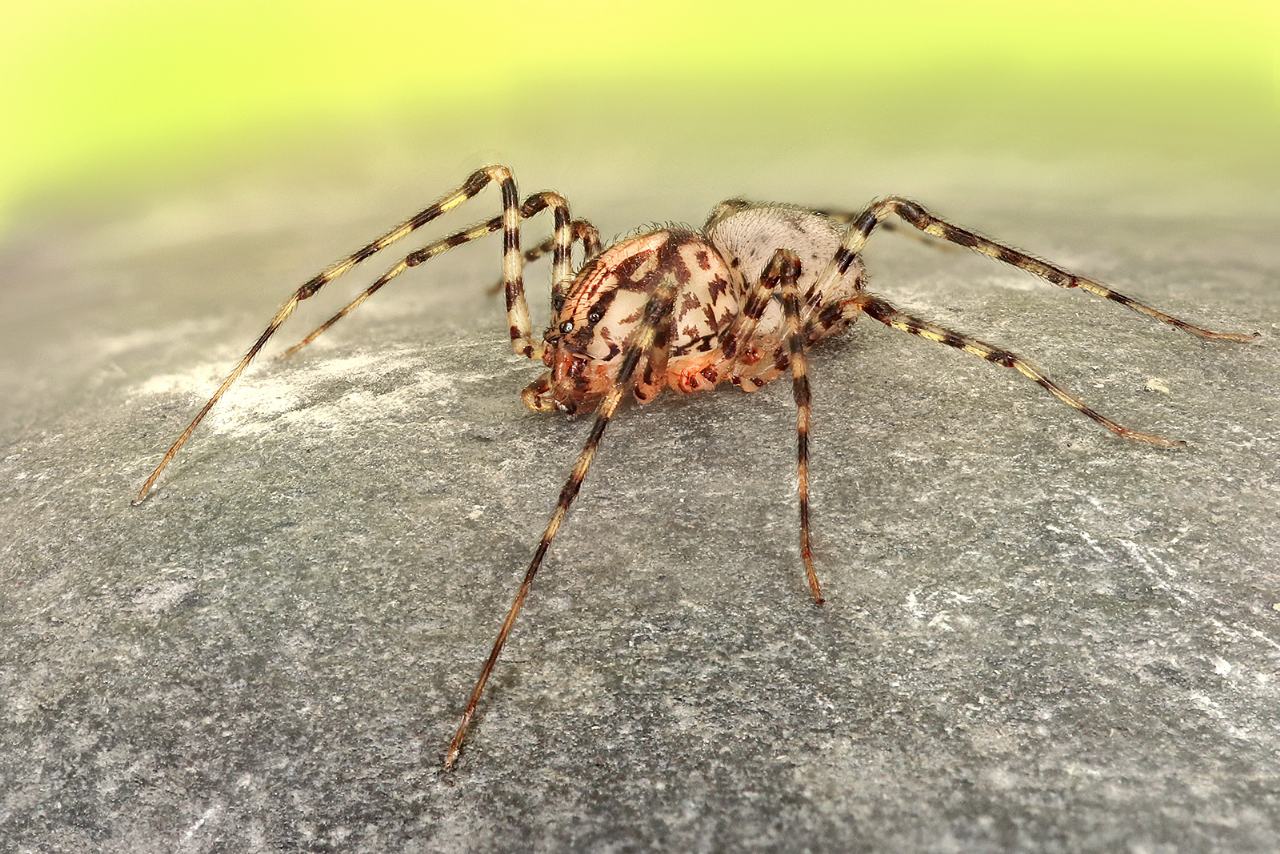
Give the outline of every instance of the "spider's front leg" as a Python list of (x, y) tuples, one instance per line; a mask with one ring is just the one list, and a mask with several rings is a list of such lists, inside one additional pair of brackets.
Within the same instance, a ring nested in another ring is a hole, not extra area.
[[(582, 242), (584, 257), (584, 262), (600, 252), (601, 246), (598, 229), (586, 219), (575, 219), (570, 223), (571, 241)], [(538, 245), (524, 251), (524, 263), (533, 263), (548, 254), (557, 251), (562, 243), (558, 231)], [(558, 261), (553, 261), (553, 287), (562, 283), (567, 273), (563, 275), (559, 272), (560, 266)], [(494, 294), (502, 292), (505, 285), (500, 277), (487, 289), (487, 293)], [(491, 230), (495, 230), (498, 226), (494, 224)]]
[[(523, 256), (520, 247), (521, 212), (515, 182), (510, 170), (502, 166), (492, 166), (474, 172), (458, 188), (389, 231), (305, 282), (281, 305), (264, 330), (168, 449), (133, 499), (135, 505), (144, 501), (163, 472), (209, 412), (241, 375), (273, 335), (293, 313), (301, 302), (314, 296), (327, 285), (369, 258), (478, 194), (491, 183), (497, 183), (501, 191), (503, 212), (499, 222), (504, 234), (503, 276), (512, 349), (518, 354), (533, 358), (540, 356), (541, 341), (532, 334), (522, 275)], [(491, 221), (410, 254), (386, 271), (358, 298), (302, 342), (310, 341), (382, 287), (405, 271), (455, 246), (488, 233)], [(570, 223), (567, 203), (558, 194), (546, 193), (532, 198), (528, 204), (554, 209), (556, 222), (556, 275), (567, 275), (569, 269)]]
[(444, 757), (444, 768), (447, 772), (455, 765), (484, 690), (545, 556), (565, 519), (589, 470), (603, 435), (623, 395), (631, 385), (640, 361), (652, 348), (660, 332), (670, 321), (679, 282), (674, 276), (666, 276), (645, 303), (641, 323), (628, 339), (616, 378), (597, 408), (594, 425), (562, 489), (555, 509), (544, 531), (516, 595), (502, 623), (497, 637), (469, 696), (461, 721)]
[[(598, 246), (595, 229), (584, 220), (569, 221), (568, 203), (561, 195), (551, 192), (541, 192), (528, 197), (519, 209), (522, 222), (549, 208), (554, 212), (555, 224), (553, 235), (542, 244), (524, 253), (525, 261), (532, 261), (554, 250), (554, 258), (552, 284), (556, 284), (556, 277), (571, 268), (570, 254), (573, 240), (581, 240), (589, 253), (592, 246)], [(455, 233), (411, 253), (404, 269), (420, 264), (463, 244), (483, 237), (503, 227), (503, 215)], [(395, 277), (380, 277), (340, 310), (303, 338), (280, 354), (279, 359), (288, 358), (307, 346), (334, 325), (356, 309)], [(490, 291), (496, 293), (504, 290), (505, 281), (500, 277)], [(539, 354), (521, 349), (519, 353), (533, 359)]]

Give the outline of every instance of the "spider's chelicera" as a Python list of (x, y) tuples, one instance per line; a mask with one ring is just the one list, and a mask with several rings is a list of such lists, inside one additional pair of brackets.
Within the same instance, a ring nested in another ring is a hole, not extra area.
[[(668, 389), (682, 393), (706, 392), (728, 382), (750, 393), (789, 371), (797, 410), (800, 552), (813, 602), (823, 601), (811, 554), (808, 494), (808, 445), (810, 397), (805, 354), (813, 344), (838, 333), (863, 313), (886, 326), (956, 348), (1020, 373), (1072, 408), (1121, 437), (1161, 447), (1183, 444), (1123, 426), (1098, 413), (1015, 353), (907, 314), (867, 290), (861, 252), (871, 234), (892, 215), (929, 237), (971, 249), (1064, 288), (1079, 288), (1205, 339), (1244, 342), (1257, 336), (1204, 329), (1055, 265), (942, 220), (915, 202), (891, 196), (855, 214), (733, 200), (718, 205), (700, 230), (666, 227), (629, 237), (601, 250), (596, 229), (586, 220), (571, 220), (566, 199), (552, 192), (537, 193), (520, 204), (511, 170), (495, 165), (473, 173), (459, 188), (299, 287), (278, 310), (268, 326), (175, 441), (135, 497), (135, 504), (145, 500), (158, 478), (201, 421), (298, 305), (351, 268), (495, 184), (501, 188), (503, 215), (411, 252), (379, 277), (354, 300), (282, 355), (300, 350), (400, 274), (456, 246), (501, 229), (504, 237), (503, 280), (511, 344), (517, 354), (543, 363), (546, 369), (520, 395), (531, 411), (595, 412), (595, 424), (575, 463), (472, 692), (443, 764), (453, 767), (486, 684), (544, 558), (584, 480), (605, 429), (627, 392), (644, 405)], [(551, 322), (540, 339), (532, 333), (522, 276), (524, 262), (552, 252)], [(521, 222), (545, 210), (554, 213), (553, 238), (527, 252), (521, 252)], [(571, 266), (574, 243), (582, 243), (586, 262), (575, 272)]]

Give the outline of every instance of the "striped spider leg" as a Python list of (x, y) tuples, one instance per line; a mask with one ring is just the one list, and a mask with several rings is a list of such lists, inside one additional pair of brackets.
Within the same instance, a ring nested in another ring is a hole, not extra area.
[[(801, 555), (814, 604), (822, 605), (824, 601), (813, 562), (810, 523), (809, 492), (809, 432), (811, 416), (811, 398), (805, 353), (806, 341), (802, 330), (800, 304), (797, 283), (800, 273), (800, 262), (795, 253), (784, 249), (778, 249), (761, 279), (762, 286), (772, 289), (780, 288), (780, 297), (784, 307), (786, 350), (793, 381), (793, 396), (797, 411), (797, 482), (801, 539)], [(784, 364), (781, 354), (785, 348), (779, 348), (779, 355), (775, 360), (775, 365)]]
[[(598, 230), (586, 219), (575, 219), (570, 224), (572, 240), (582, 242), (584, 253), (584, 262), (600, 252), (601, 246)], [(553, 234), (540, 244), (524, 251), (524, 263), (533, 263), (552, 251), (557, 246), (557, 237)], [(487, 293), (496, 294), (503, 290), (503, 282), (500, 277), (488, 288)], [(563, 280), (558, 278), (557, 283)]]
[(963, 247), (1019, 268), (1051, 284), (1067, 289), (1078, 288), (1098, 297), (1107, 299), (1204, 339), (1246, 343), (1258, 337), (1259, 333), (1241, 333), (1214, 331), (1190, 323), (1147, 304), (1120, 293), (1092, 279), (1078, 275), (1029, 254), (997, 242), (938, 218), (918, 203), (899, 197), (889, 197), (872, 204), (855, 218), (830, 265), (810, 293), (811, 297), (829, 277), (833, 278), (848, 267), (860, 253), (871, 233), (893, 213), (921, 232)]
[[(1055, 265), (942, 220), (917, 203), (898, 197), (891, 197), (874, 203), (854, 219), (830, 264), (810, 291), (810, 303), (820, 303), (825, 279), (839, 275), (858, 258), (869, 236), (891, 214), (896, 214), (923, 233), (978, 252), (1024, 270), (1052, 284), (1066, 288), (1079, 288), (1093, 295), (1110, 300), (1204, 339), (1245, 343), (1253, 340), (1260, 334), (1215, 331), (1200, 327), (1118, 292), (1091, 279), (1068, 272)], [(815, 328), (809, 330), (810, 341), (825, 336), (821, 325), (834, 320), (847, 324), (862, 311), (891, 328), (950, 346), (1010, 368), (1035, 382), (1059, 400), (1121, 437), (1161, 447), (1182, 446), (1185, 442), (1129, 429), (1094, 410), (1023, 358), (1009, 351), (902, 312), (882, 298), (864, 293), (819, 311)]]
[[(669, 340), (679, 282), (678, 276), (665, 275), (644, 305), (643, 320), (627, 340), (618, 374), (596, 411), (596, 422), (560, 495), (559, 500), (470, 695), (460, 723), (445, 755), (444, 768), (450, 770), (457, 760), (480, 699), (543, 560), (587, 474), (601, 438), (620, 401), (630, 385), (640, 403), (648, 402), (662, 387), (667, 366)], [(809, 517), (808, 484), (808, 438), (810, 418), (810, 395), (797, 284), (801, 264), (795, 253), (781, 248), (776, 252), (756, 284), (740, 318), (748, 318), (747, 323), (737, 324), (737, 335), (750, 339), (767, 302), (779, 296), (785, 311), (785, 343), (779, 346), (773, 363), (789, 364), (793, 375), (793, 394), (797, 408), (797, 449), (802, 557), (812, 598), (819, 606), (824, 602), (812, 558)], [(725, 372), (734, 364), (733, 358), (727, 355), (706, 371)], [(643, 367), (635, 378), (638, 363), (647, 351)]]
[[(490, 166), (472, 173), (458, 188), (304, 283), (279, 307), (267, 326), (170, 447), (132, 500), (136, 506), (146, 500), (157, 480), (210, 411), (299, 304), (365, 260), (475, 196), (492, 182), (500, 186), (503, 213), (497, 221), (504, 233), (503, 278), (511, 344), (514, 353), (536, 360), (542, 356), (542, 344), (532, 333), (523, 282), (523, 256), (520, 245), (520, 225), (522, 213), (513, 176), (505, 166)], [(494, 219), (407, 255), (384, 273), (354, 301), (287, 352), (294, 352), (322, 333), (392, 279), (444, 251), (495, 230)], [(531, 215), (549, 206), (555, 212), (555, 242), (554, 276), (563, 278), (569, 275), (571, 234), (568, 206), (563, 198), (551, 192), (531, 197), (524, 205)]]
[[(801, 265), (799, 257), (790, 249), (777, 249), (728, 329), (720, 339), (720, 352), (723, 358), (715, 367), (716, 381), (727, 378), (744, 390), (754, 391), (790, 367), (793, 381), (793, 395), (797, 410), (797, 465), (801, 555), (811, 596), (815, 604), (822, 605), (824, 600), (812, 557), (809, 498), (809, 432), (811, 416), (811, 398), (805, 349), (809, 346), (802, 321), (798, 287)], [(757, 326), (767, 306), (774, 300), (781, 301), (784, 320), (783, 339), (770, 348), (767, 338), (756, 337)], [(769, 366), (762, 373), (756, 368), (757, 364)], [(764, 357), (771, 348), (773, 358), (767, 361)]]
[[(527, 197), (520, 209), (521, 220), (526, 220), (549, 207), (554, 211), (555, 231), (543, 243), (523, 253), (526, 264), (554, 251), (553, 283), (566, 277), (572, 265), (570, 255), (573, 242), (581, 240), (588, 254), (598, 250), (598, 233), (586, 220), (575, 220), (569, 224), (567, 202), (559, 194), (544, 191)], [(424, 247), (413, 254), (421, 263), (460, 245), (487, 235), (502, 227), (503, 217), (499, 216), (471, 228), (460, 231)], [(381, 277), (321, 325), (279, 355), (282, 359), (291, 356), (312, 342), (389, 282), (391, 278)], [(491, 294), (504, 290), (504, 280), (500, 278), (490, 289)], [(532, 359), (533, 354), (522, 354)]]
[[(961, 246), (936, 240), (926, 233), (914, 230), (903, 229), (899, 224), (892, 221), (884, 221), (877, 227), (881, 230), (900, 235), (915, 242), (927, 245), (934, 249), (951, 250), (959, 250)], [(846, 227), (851, 225), (860, 217), (861, 211), (853, 211), (825, 208), (814, 208), (815, 212), (822, 214), (834, 222)]]
[(488, 680), (527, 597), (544, 557), (560, 528), (589, 470), (603, 435), (623, 396), (631, 385), (639, 362), (653, 348), (660, 329), (669, 323), (679, 282), (673, 275), (666, 275), (645, 303), (640, 324), (628, 338), (616, 378), (596, 409), (594, 425), (562, 489), (557, 503), (478, 678), (471, 692), (461, 720), (444, 758), (444, 770), (450, 770), (454, 766)]
[(886, 300), (870, 293), (849, 301), (847, 309), (852, 314), (863, 312), (888, 327), (956, 348), (996, 364), (1013, 369), (1023, 376), (1035, 382), (1063, 403), (1078, 411), (1120, 437), (1166, 448), (1186, 445), (1185, 440), (1172, 440), (1158, 435), (1132, 430), (1099, 413), (1022, 357), (1009, 351), (900, 311)]

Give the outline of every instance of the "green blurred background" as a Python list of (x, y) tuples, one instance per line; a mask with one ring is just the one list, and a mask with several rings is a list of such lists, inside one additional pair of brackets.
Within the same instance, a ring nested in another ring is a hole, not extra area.
[(1047, 158), (1113, 153), (1172, 161), (1188, 168), (1274, 181), (1280, 112), (1280, 4), (1273, 2), (1002, 2), (865, 4), (669, 2), (574, 4), (538, 2), (423, 3), (246, 2), (54, 2), (9, 8), (0, 38), (0, 72), (6, 129), (0, 137), (0, 228), (127, 195), (167, 193), (175, 183), (208, 181), (235, 165), (340, 153), (352, 139), (407, 136), (456, 153), (444, 170), (462, 171), (484, 160), (517, 160), (525, 147), (558, 154), (568, 170), (578, 150), (651, 152), (651, 161), (627, 159), (659, 174), (686, 151), (696, 162), (722, 152), (741, 166), (778, 148), (830, 150), (842, 139), (855, 151), (975, 152)]

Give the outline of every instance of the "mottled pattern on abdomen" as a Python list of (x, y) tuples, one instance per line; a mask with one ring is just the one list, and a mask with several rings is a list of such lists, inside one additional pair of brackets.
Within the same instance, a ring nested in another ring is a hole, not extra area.
[[(816, 305), (834, 304), (857, 295), (865, 272), (860, 260), (855, 260), (846, 273), (835, 282), (826, 294), (809, 294), (810, 289), (831, 260), (839, 245), (845, 229), (826, 216), (800, 207), (778, 204), (752, 204), (746, 205), (722, 206), (707, 224), (705, 233), (729, 264), (739, 302), (755, 286), (766, 265), (778, 249), (788, 249), (796, 253), (802, 265), (797, 287), (803, 298), (802, 320), (808, 320)], [(776, 300), (769, 304), (757, 325), (756, 338), (775, 341), (781, 338), (783, 323), (782, 305)]]

